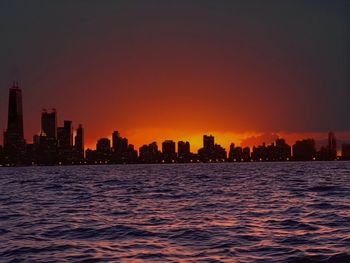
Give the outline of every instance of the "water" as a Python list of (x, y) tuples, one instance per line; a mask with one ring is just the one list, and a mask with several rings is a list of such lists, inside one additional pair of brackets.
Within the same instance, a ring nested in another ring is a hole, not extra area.
[(350, 262), (350, 162), (312, 162), (306, 163), (268, 163), (145, 165), (0, 168), (0, 262), (121, 262), (266, 262)]

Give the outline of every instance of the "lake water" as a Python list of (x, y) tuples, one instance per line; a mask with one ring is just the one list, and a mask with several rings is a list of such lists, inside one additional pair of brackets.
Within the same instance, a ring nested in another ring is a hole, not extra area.
[(291, 163), (246, 163), (150, 165), (32, 167), (0, 168), (0, 262), (216, 262), (350, 262), (350, 162), (321, 162)]

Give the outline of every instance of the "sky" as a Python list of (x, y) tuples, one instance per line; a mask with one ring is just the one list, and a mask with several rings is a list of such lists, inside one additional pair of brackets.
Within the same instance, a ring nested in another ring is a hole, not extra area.
[(227, 147), (230, 142), (238, 144), (250, 144), (283, 136), (291, 141), (304, 136), (322, 139), (330, 129), (343, 138), (350, 138), (350, 15), (350, 2), (346, 0), (319, 1), (223, 0), (157, 0), (137, 1), (85, 0), (37, 1), (0, 0), (0, 130), (6, 130), (8, 90), (14, 80), (19, 81), (23, 94), (25, 134), (27, 140), (31, 141), (32, 135), (40, 132), (40, 116), (42, 108), (57, 108), (60, 126), (65, 119), (72, 120), (75, 127), (81, 123), (85, 128), (85, 139), (87, 146), (93, 147), (98, 138), (111, 136), (112, 131), (117, 130), (137, 147), (145, 143), (167, 139), (190, 140), (194, 148), (200, 147), (203, 134), (210, 133), (216, 136), (217, 141)]

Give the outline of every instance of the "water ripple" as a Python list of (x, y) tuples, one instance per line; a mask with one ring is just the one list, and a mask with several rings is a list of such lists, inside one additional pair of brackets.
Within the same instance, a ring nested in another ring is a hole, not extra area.
[(350, 162), (313, 162), (309, 163), (276, 163), (141, 165), (6, 168), (0, 169), (0, 262), (205, 262), (304, 262), (350, 263)]

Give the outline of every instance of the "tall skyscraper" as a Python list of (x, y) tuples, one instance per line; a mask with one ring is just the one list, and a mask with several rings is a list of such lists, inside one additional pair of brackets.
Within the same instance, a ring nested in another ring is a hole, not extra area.
[(81, 124), (80, 123), (76, 131), (75, 142), (75, 144), (74, 145), (76, 150), (83, 159), (84, 155), (84, 130)]
[(118, 131), (114, 131), (112, 134), (112, 145), (114, 152), (121, 152), (121, 141), (122, 139), (119, 132)]
[(20, 88), (18, 87), (18, 83), (14, 83), (12, 87), (10, 88), (9, 93), (8, 115), (8, 119), (7, 134), (14, 134), (20, 137), (20, 138), (24, 138), (23, 125), (23, 118), (22, 97), (22, 92)]
[(178, 149), (177, 147), (178, 154), (177, 154), (179, 163), (180, 162), (189, 162), (191, 159), (190, 147), (190, 143), (189, 142), (179, 141), (177, 145)]
[(162, 143), (162, 147), (163, 161), (167, 162), (171, 162), (175, 161), (176, 157), (175, 142), (171, 140), (167, 140)]
[(57, 114), (56, 109), (52, 109), (51, 113), (50, 111), (49, 113), (46, 109), (43, 109), (41, 117), (41, 129), (44, 134), (49, 138), (52, 138), (57, 139)]
[(327, 145), (328, 152), (328, 156), (329, 160), (335, 160), (337, 156), (337, 147), (335, 135), (333, 132), (329, 132), (328, 135), (328, 147)]
[(96, 147), (96, 151), (99, 152), (110, 152), (111, 150), (111, 141), (107, 138), (100, 138), (97, 142)]
[(23, 126), (23, 119), (22, 96), (22, 92), (17, 83), (15, 82), (9, 90), (8, 118), (8, 122), (7, 129), (4, 134), (4, 150), (7, 155), (11, 161), (15, 163), (19, 161), (24, 154), (25, 148), (25, 144)]
[(189, 156), (190, 152), (190, 144), (189, 142), (179, 141), (178, 144), (178, 155), (179, 157), (184, 156)]
[(72, 121), (65, 120), (64, 123), (64, 127), (59, 127), (57, 131), (58, 141), (59, 148), (67, 149), (71, 149), (71, 148), (73, 145), (73, 140), (72, 125)]
[(211, 135), (207, 136), (209, 135), (204, 135), (203, 138), (203, 147), (206, 149), (213, 149), (214, 147), (214, 136)]

